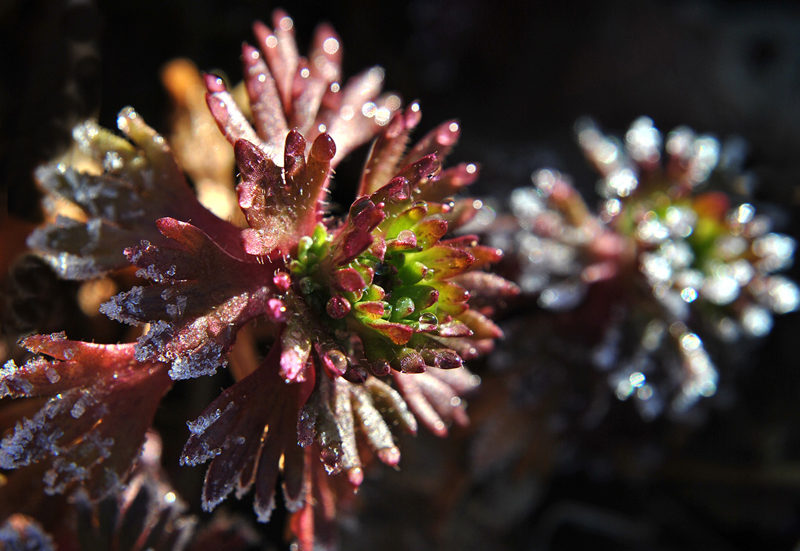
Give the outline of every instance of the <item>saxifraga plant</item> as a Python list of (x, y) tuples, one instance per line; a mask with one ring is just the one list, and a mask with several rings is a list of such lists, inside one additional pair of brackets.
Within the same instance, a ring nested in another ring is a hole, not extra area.
[[(21, 341), (31, 352), (45, 354), (18, 366), (11, 360), (0, 370), (0, 397), (40, 397), (0, 444), (0, 467), (8, 470), (40, 463), (47, 493), (63, 493), (82, 483), (95, 500), (117, 491), (132, 469), (159, 402), (176, 381), (209, 375), (225, 364), (240, 331), (254, 319), (272, 335), (272, 347), (260, 365), (234, 371), (237, 382), (211, 403), (197, 420), (187, 423), (191, 432), (180, 462), (189, 466), (209, 462), (203, 492), (203, 507), (210, 511), (235, 491), (239, 498), (254, 488), (254, 508), (260, 520), (267, 521), (275, 503), (275, 487), (281, 472), (286, 506), (294, 514), (290, 524), (300, 550), (334, 542), (335, 500), (363, 482), (360, 439), (387, 465), (396, 466), (401, 458), (391, 428), (416, 433), (418, 420), (439, 436), (447, 433), (447, 424), (468, 422), (461, 396), (477, 384), (462, 362), (488, 351), (502, 332), (483, 312), (470, 308), (469, 296), (497, 297), (516, 293), (516, 286), (483, 269), (502, 255), (497, 249), (479, 245), (476, 236), (452, 233), (475, 213), (471, 202), (452, 198), (478, 176), (475, 164), (463, 164), (442, 170), (441, 163), (459, 136), (458, 123), (445, 122), (408, 149), (409, 135), (421, 118), (416, 102), (402, 110), (397, 95), (380, 95), (383, 71), (375, 67), (340, 85), (341, 45), (331, 27), (319, 26), (308, 58), (298, 55), (290, 17), (278, 10), (272, 29), (258, 22), (254, 28), (259, 47), (243, 46), (243, 60), (250, 119), (218, 77), (206, 76), (208, 108), (233, 148), (241, 178), (236, 190), (248, 227), (242, 229), (213, 215), (196, 200), (166, 142), (131, 108), (122, 109), (117, 120), (123, 139), (89, 121), (74, 129), (76, 144), (102, 166), (100, 174), (86, 173), (57, 162), (39, 169), (37, 176), (54, 204), (71, 201), (73, 217), (61, 216), (32, 234), (28, 242), (63, 278), (85, 280), (133, 265), (148, 283), (117, 295), (100, 308), (108, 317), (145, 330), (137, 342), (109, 346), (72, 341), (62, 334), (31, 336)], [(332, 170), (347, 153), (376, 136), (353, 203), (346, 216), (332, 217), (325, 204)]]

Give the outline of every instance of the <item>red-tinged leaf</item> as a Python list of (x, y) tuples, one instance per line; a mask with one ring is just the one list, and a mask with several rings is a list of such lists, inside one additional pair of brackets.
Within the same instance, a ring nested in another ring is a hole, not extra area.
[(389, 338), (396, 344), (406, 344), (413, 334), (413, 330), (410, 326), (398, 323), (390, 322), (381, 319), (366, 321), (366, 325), (374, 329)]
[(260, 203), (258, 188), (263, 189), (259, 194), (269, 197), (275, 197), (271, 201), (280, 205), (283, 198), (282, 190), (283, 186), (283, 180), (280, 168), (267, 156), (259, 146), (249, 140), (239, 139), (234, 144), (234, 148), (237, 164), (241, 173), (243, 180), (251, 185), (258, 185), (255, 191), (244, 193), (240, 191), (240, 206), (246, 210)]
[(377, 191), (370, 196), (370, 200), (375, 204), (391, 205), (403, 202), (409, 198), (411, 191), (408, 179), (404, 177), (398, 176), (395, 177)]
[(70, 201), (81, 211), (85, 220), (80, 221), (65, 217), (54, 210), (61, 201), (49, 201), (44, 203), (56, 221), (33, 232), (27, 241), (30, 247), (43, 253), (46, 261), (63, 277), (69, 279), (90, 279), (127, 266), (122, 250), (143, 240), (159, 243), (164, 242), (153, 223), (156, 219), (167, 216), (192, 221), (227, 247), (234, 256), (242, 256), (243, 252), (238, 244), (238, 230), (231, 224), (216, 217), (200, 204), (187, 184), (163, 138), (144, 124), (143, 118), (129, 107), (120, 112), (118, 123), (123, 132), (134, 141), (134, 145), (89, 121), (75, 128), (74, 135), (81, 149), (105, 167), (102, 175), (83, 174), (62, 164), (51, 164), (37, 170), (37, 178), (49, 195)]
[[(465, 324), (457, 320), (452, 320), (446, 323), (439, 323), (436, 334), (443, 337), (467, 337), (473, 335), (473, 331)], [(464, 311), (469, 313), (469, 310)]]
[(267, 67), (263, 54), (251, 46), (244, 44), (242, 57), (244, 68), (244, 80), (248, 94), (255, 127), (258, 134), (264, 141), (270, 157), (275, 158), (279, 155), (286, 136), (289, 130), (283, 108), (283, 103), (274, 78), (272, 74)]
[(331, 257), (334, 265), (338, 267), (348, 264), (373, 244), (374, 238), (371, 232), (385, 219), (386, 215), (381, 207), (375, 205), (370, 199), (363, 198), (351, 206), (350, 214), (346, 223), (334, 237), (331, 246)]
[[(476, 339), (498, 339), (503, 338), (503, 332), (495, 323), (485, 316), (473, 309), (469, 309), (458, 316), (458, 320), (470, 328)], [(456, 335), (443, 335), (444, 336), (458, 336)]]
[(270, 69), (276, 80), (277, 87), (281, 94), (285, 112), (289, 111), (291, 103), (292, 83), (298, 67), (300, 58), (295, 41), (293, 25), (284, 23), (288, 16), (283, 10), (274, 10), (273, 15), (274, 31), (260, 22), (256, 22), (253, 27), (254, 33), (258, 39), (259, 46), (266, 59)]
[(321, 205), (324, 201), (326, 196), (332, 159), (336, 151), (336, 146), (328, 134), (323, 133), (318, 136), (312, 145), (307, 163), (301, 177), (298, 179), (299, 174), (295, 173), (291, 183), (292, 187), (288, 191), (290, 199), (296, 210), (295, 229), (297, 235), (309, 235), (322, 217)]
[(341, 39), (332, 26), (326, 23), (322, 23), (315, 29), (313, 39), (311, 53), (307, 56), (312, 62), (310, 70), (312, 76), (328, 82), (336, 82), (340, 77), (341, 67), (343, 56), (343, 49), (341, 45)]
[[(417, 425), (416, 420), (409, 410), (407, 405), (398, 392), (380, 379), (376, 377), (371, 377), (366, 381), (365, 385), (369, 390), (371, 398), (377, 409), (383, 413), (392, 424), (399, 424), (405, 432), (416, 435), (417, 429)], [(385, 373), (388, 375), (389, 371)]]
[(285, 141), (284, 154), (284, 174), (286, 182), (286, 186), (290, 189), (299, 189), (302, 185), (302, 181), (306, 171), (306, 165), (305, 154), (307, 142), (301, 133), (294, 129), (287, 134)]
[(470, 249), (470, 253), (475, 257), (475, 261), (470, 269), (478, 269), (498, 262), (503, 258), (503, 253), (501, 249), (482, 245), (478, 245)]
[(396, 357), (390, 362), (393, 369), (403, 373), (412, 373), (416, 374), (423, 373), (426, 369), (426, 365), (423, 356), (418, 352), (410, 348), (404, 348), (399, 351)]
[(47, 460), (50, 466), (44, 476), (47, 493), (63, 493), (77, 482), (86, 482), (93, 498), (100, 498), (118, 489), (117, 485), (124, 479), (141, 448), (145, 433), (151, 423), (159, 402), (171, 385), (165, 365), (158, 363), (140, 364), (134, 361), (134, 345), (97, 345), (65, 340), (62, 335), (28, 337), (25, 342), (34, 350), (54, 353), (59, 359), (50, 361), (42, 358), (33, 359), (20, 368), (10, 361), (0, 371), (0, 396), (51, 396), (32, 418), (20, 419), (14, 430), (0, 442), (0, 468), (12, 469)]
[(298, 68), (294, 78), (292, 93), (292, 101), (290, 121), (290, 126), (306, 133), (310, 130), (320, 109), (325, 95), (330, 83), (323, 78), (319, 78), (319, 73), (312, 75), (311, 66), (305, 58), (300, 58)]
[(243, 180), (237, 187), (239, 202), (252, 229), (245, 230), (243, 238), (246, 249), (257, 254), (267, 254), (274, 258), (290, 253), (298, 240), (296, 229), (297, 217), (289, 207), (293, 202), (291, 195), (285, 192), (281, 171), (257, 146), (245, 140), (238, 140), (235, 146), (236, 159), (242, 172)]
[(265, 150), (266, 146), (249, 123), (232, 96), (224, 87), (222, 80), (213, 75), (206, 75), (206, 85), (209, 90), (206, 99), (208, 107), (218, 126), (229, 142), (233, 145), (239, 140), (245, 140)]
[[(380, 99), (376, 100), (381, 88), (383, 79), (383, 70), (379, 67), (373, 67), (348, 80), (341, 92), (339, 108), (336, 112), (329, 111), (321, 115), (317, 120), (326, 126), (327, 130), (337, 145), (337, 152), (333, 165), (337, 163), (355, 148), (369, 140), (382, 129), (373, 118), (364, 115), (362, 109), (367, 102), (374, 102), (379, 109), (386, 100)], [(339, 116), (341, 112), (352, 113), (351, 117), (347, 118)]]
[(266, 230), (258, 230), (249, 228), (243, 230), (241, 235), (243, 247), (247, 254), (255, 256), (267, 256), (280, 254), (281, 244), (277, 237), (282, 233), (287, 232), (273, 232)]
[(386, 241), (387, 252), (401, 252), (416, 249), (417, 245), (417, 238), (414, 232), (410, 230), (404, 230), (399, 233), (395, 239)]
[(452, 386), (449, 381), (458, 377), (459, 372), (463, 370), (468, 377), (469, 373), (463, 368), (459, 370), (444, 371), (432, 369), (422, 374), (411, 375), (393, 372), (393, 378), (411, 410), (423, 424), (436, 435), (442, 437), (447, 435), (447, 422), (453, 422), (460, 426), (465, 426), (469, 421), (463, 404), (459, 396), (462, 392), (458, 386)]
[(18, 367), (12, 360), (0, 369), (0, 398), (7, 396), (14, 398), (53, 395), (72, 388), (89, 386), (99, 378), (110, 377), (128, 367), (132, 357), (133, 345), (105, 345), (67, 340), (63, 332), (49, 335), (32, 335), (22, 340), (19, 344), (35, 354), (45, 354), (52, 357), (57, 361), (49, 361), (42, 358), (35, 358)]
[(279, 466), (280, 458), (285, 448), (298, 445), (294, 442), (294, 423), (287, 423), (284, 418), (271, 420), (267, 429), (267, 434), (258, 459), (258, 470), (255, 482), (254, 509), (259, 522), (268, 522), (275, 506), (275, 494), (277, 481), (280, 470)]
[(435, 244), (447, 233), (448, 224), (445, 220), (429, 219), (421, 222), (413, 228), (418, 244), (423, 250), (431, 247)]
[(380, 412), (376, 408), (369, 389), (364, 385), (352, 385), (350, 389), (354, 415), (369, 445), (385, 465), (395, 466), (399, 463), (400, 455), (388, 426)]
[(469, 271), (456, 276), (451, 280), (470, 292), (472, 296), (486, 299), (507, 298), (515, 296), (519, 294), (520, 290), (516, 284), (497, 275), (492, 273), (479, 271)]
[(353, 292), (363, 291), (366, 286), (366, 282), (360, 273), (355, 269), (351, 267), (337, 270), (334, 277), (334, 283), (337, 289), (343, 292)]
[(399, 171), (396, 177), (408, 179), (410, 190), (416, 193), (422, 184), (428, 180), (435, 179), (441, 170), (441, 163), (435, 154), (429, 154), (412, 163), (407, 165)]
[[(126, 249), (125, 254), (129, 261), (141, 269), (136, 274), (160, 283), (171, 280), (178, 281), (204, 279), (218, 279), (222, 277), (228, 277), (236, 280), (243, 264), (240, 259), (231, 256), (203, 232), (194, 226), (169, 218), (158, 220), (158, 226), (164, 236), (174, 239), (161, 246), (156, 246), (144, 240), (140, 245)], [(236, 271), (227, 271), (234, 266), (238, 267)], [(252, 275), (253, 270), (244, 269)]]
[(441, 312), (452, 315), (458, 315), (468, 308), (467, 302), (469, 299), (469, 292), (459, 285), (448, 281), (440, 281), (434, 280), (430, 282), (439, 292), (437, 307)]
[(275, 345), (259, 368), (249, 376), (224, 391), (203, 413), (195, 422), (188, 424), (192, 434), (186, 444), (181, 459), (182, 464), (196, 465), (211, 460), (204, 487), (204, 508), (209, 511), (226, 498), (235, 487), (240, 497), (256, 482), (255, 508), (260, 520), (266, 521), (271, 511), (280, 458), (290, 446), (296, 446), (296, 429), (298, 413), (314, 386), (314, 377), (298, 385), (285, 385), (280, 378), (281, 345)]
[(441, 241), (441, 244), (460, 249), (470, 250), (479, 245), (479, 236), (472, 234), (468, 234)]
[(474, 256), (475, 260), (470, 269), (473, 270), (480, 268), (499, 262), (503, 256), (503, 251), (497, 248), (479, 245), (479, 238), (474, 235), (466, 235), (442, 241), (441, 244), (468, 250)]
[(473, 163), (463, 163), (446, 169), (441, 172), (436, 180), (431, 182), (422, 189), (419, 196), (420, 200), (435, 202), (444, 202), (463, 191), (463, 188), (473, 183), (477, 180), (479, 173), (479, 166)]
[(295, 437), (294, 441), (288, 443), (284, 453), (283, 480), (283, 488), (284, 502), (286, 507), (289, 512), (296, 512), (304, 505), (307, 497), (307, 488), (303, 485), (305, 470), (306, 470), (304, 458), (306, 453), (303, 448), (299, 446)]
[(351, 394), (352, 383), (340, 378), (325, 384), (329, 387), (326, 406), (320, 410), (320, 419), (324, 420), (325, 415), (330, 415), (331, 419), (327, 424), (334, 432), (328, 433), (327, 431), (320, 434), (320, 446), (326, 446), (327, 442), (336, 442), (335, 449), (340, 457), (337, 466), (345, 472), (351, 484), (355, 487), (359, 486), (363, 480), (362, 466), (357, 446)]
[(225, 362), (224, 355), (230, 350), (238, 330), (251, 319), (260, 315), (272, 313), (270, 300), (275, 292), (273, 278), (275, 267), (268, 262), (244, 262), (229, 256), (192, 225), (166, 219), (161, 226), (168, 234), (180, 240), (181, 248), (145, 246), (131, 251), (131, 257), (145, 274), (162, 283), (145, 287), (135, 287), (127, 293), (122, 293), (103, 305), (100, 310), (113, 319), (135, 325), (151, 323), (150, 331), (137, 343), (137, 358), (141, 361), (155, 358), (172, 364), (171, 377), (180, 379), (212, 373)]
[(390, 122), (374, 143), (363, 172), (358, 194), (359, 196), (372, 194), (389, 181), (396, 172), (398, 163), (407, 145), (410, 133), (420, 120), (420, 112), (419, 107), (417, 103), (410, 105), (405, 112), (399, 112), (395, 114)]
[(457, 338), (432, 337), (438, 342), (456, 352), (463, 360), (468, 361), (476, 359), (489, 353), (494, 349), (494, 339)]
[(385, 313), (385, 308), (382, 302), (365, 301), (356, 303), (355, 308), (358, 312), (363, 314), (372, 319), (380, 319)]
[(280, 360), (281, 369), (280, 375), (286, 383), (303, 382), (308, 375), (307, 365), (313, 342), (311, 331), (310, 316), (306, 313), (295, 312), (288, 322), (281, 336), (281, 347), (283, 351)]
[(444, 160), (457, 142), (460, 136), (460, 126), (457, 121), (452, 120), (443, 122), (432, 130), (417, 143), (407, 154), (401, 163), (406, 164), (411, 164), (426, 156), (434, 154), (440, 161)]
[(467, 270), (474, 262), (474, 256), (465, 250), (456, 248), (440, 244), (438, 244), (430, 248), (415, 255), (414, 260), (422, 263), (428, 268), (433, 270), (435, 279), (443, 280), (454, 276)]
[(457, 230), (468, 223), (475, 218), (482, 207), (482, 202), (470, 199), (456, 199), (452, 208), (445, 217), (449, 222), (451, 230)]
[(383, 239), (377, 238), (379, 239), (374, 239), (372, 244), (368, 248), (369, 254), (381, 261), (385, 258), (387, 248), (386, 241)]
[(417, 378), (426, 376), (426, 373), (414, 374), (406, 374), (394, 371), (392, 375), (396, 385), (408, 405), (409, 408), (420, 422), (434, 434), (440, 437), (445, 437), (447, 434), (446, 424), (427, 399), (423, 393), (417, 382)]

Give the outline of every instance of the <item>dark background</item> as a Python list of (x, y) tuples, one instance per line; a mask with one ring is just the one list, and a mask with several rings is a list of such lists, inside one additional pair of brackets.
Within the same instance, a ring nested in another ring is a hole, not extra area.
[[(283, 5), (293, 18), (302, 54), (317, 21), (330, 21), (343, 39), (345, 76), (377, 63), (386, 69), (386, 89), (398, 91), (406, 100), (420, 99), (424, 115), (420, 134), (444, 119), (459, 118), (463, 137), (453, 159), (481, 162), (483, 176), (473, 191), (503, 199), (509, 190), (529, 183), (532, 170), (549, 165), (573, 174), (580, 188), (591, 191), (594, 179), (573, 141), (572, 125), (579, 116), (592, 115), (608, 132), (621, 133), (634, 118), (646, 113), (664, 132), (680, 124), (721, 136), (741, 135), (751, 147), (747, 167), (756, 177), (755, 202), (775, 218), (781, 231), (800, 236), (800, 10), (795, 3), (626, 1), (568, 2), (437, 0), (402, 2), (344, 0)], [(694, 473), (676, 484), (675, 477), (597, 471), (590, 468), (560, 469), (531, 477), (505, 472), (473, 484), (437, 529), (424, 530), (413, 499), (374, 509), (384, 516), (376, 522), (349, 525), (349, 549), (393, 541), (396, 548), (434, 548), (424, 534), (439, 533), (442, 548), (571, 549), (587, 545), (625, 549), (793, 549), (800, 537), (800, 378), (797, 359), (798, 313), (782, 316), (747, 370), (737, 375), (735, 405), (714, 409), (680, 449), (733, 467), (728, 473)], [(40, 217), (30, 169), (68, 147), (71, 126), (87, 116), (96, 116), (104, 126), (114, 128), (117, 111), (132, 104), (157, 131), (166, 132), (170, 105), (158, 79), (161, 65), (178, 56), (191, 58), (201, 69), (220, 71), (236, 83), (240, 78), (239, 54), (254, 19), (268, 20), (275, 3), (197, 0), (157, 2), (3, 0), (0, 4), (0, 173), (8, 214), (34, 222)], [(339, 169), (336, 194), (346, 202), (364, 158), (361, 151)], [(664, 427), (644, 427), (631, 409), (625, 420), (658, 448), (670, 448)], [(367, 501), (382, 491), (400, 493), (404, 484), (391, 473), (378, 485), (364, 489)], [(404, 449), (404, 472), (414, 468), (414, 452)], [(421, 450), (443, 444), (421, 435)], [(470, 529), (481, 534), (465, 544)], [(407, 537), (386, 534), (406, 530)]]

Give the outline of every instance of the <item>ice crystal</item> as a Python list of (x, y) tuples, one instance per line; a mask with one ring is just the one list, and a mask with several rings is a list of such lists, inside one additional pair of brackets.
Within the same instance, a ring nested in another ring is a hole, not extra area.
[(5, 520), (0, 527), (0, 547), (10, 551), (52, 551), (56, 548), (50, 535), (46, 533), (40, 524), (33, 519), (21, 514), (14, 514)]
[(0, 441), (0, 468), (12, 469), (43, 461), (50, 463), (45, 475), (46, 491), (54, 493), (64, 492), (76, 482), (87, 482), (93, 496), (101, 497), (114, 490), (115, 482), (123, 478), (138, 455), (142, 440), (161, 398), (171, 386), (164, 364), (134, 362), (134, 345), (97, 345), (66, 340), (63, 335), (30, 336), (22, 342), (29, 350), (53, 356), (54, 361), (36, 357), (20, 367), (11, 362), (0, 374), (0, 382), (6, 396), (14, 398), (39, 396), (49, 398), (33, 416), (20, 418), (12, 432)]
[(229, 248), (229, 252), (239, 250), (236, 227), (217, 218), (199, 204), (183, 176), (163, 138), (146, 125), (136, 111), (129, 107), (121, 111), (118, 118), (118, 127), (133, 143), (121, 138), (89, 121), (75, 128), (74, 138), (81, 150), (101, 164), (102, 174), (83, 173), (62, 163), (47, 164), (37, 171), (36, 177), (48, 194), (75, 204), (82, 220), (60, 215), (53, 200), (45, 203), (52, 206), (53, 221), (32, 233), (28, 241), (29, 247), (39, 251), (60, 276), (67, 279), (89, 279), (126, 266), (123, 250), (145, 238), (156, 242), (163, 240), (154, 224), (156, 219), (168, 216), (192, 220)]

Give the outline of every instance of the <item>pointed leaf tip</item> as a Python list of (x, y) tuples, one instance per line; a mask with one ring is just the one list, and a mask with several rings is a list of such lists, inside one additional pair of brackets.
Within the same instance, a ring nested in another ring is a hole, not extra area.
[(261, 58), (261, 53), (257, 49), (245, 42), (242, 45), (242, 54), (243, 60), (248, 66), (254, 64), (252, 63)]
[(445, 147), (453, 146), (458, 140), (460, 136), (460, 126), (457, 120), (453, 120), (443, 123), (439, 128), (436, 137), (437, 143)]
[(206, 87), (211, 94), (216, 93), (225, 92), (227, 88), (222, 78), (221, 78), (216, 75), (210, 74), (203, 75)]

